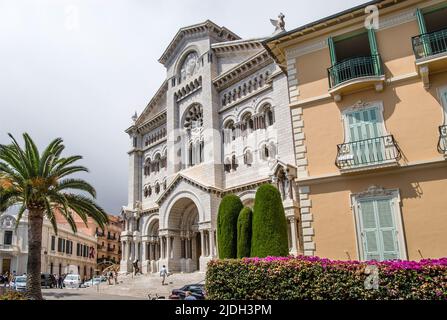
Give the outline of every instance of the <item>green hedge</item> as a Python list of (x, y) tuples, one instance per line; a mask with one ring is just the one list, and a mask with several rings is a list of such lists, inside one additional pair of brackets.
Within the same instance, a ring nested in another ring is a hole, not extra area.
[(252, 231), (251, 257), (284, 256), (289, 254), (287, 230), (287, 223), (280, 193), (274, 186), (267, 184), (260, 187), (256, 192), (255, 203), (253, 212)]
[(239, 197), (232, 195), (227, 195), (222, 200), (219, 207), (217, 222), (217, 236), (219, 256), (222, 259), (236, 258), (237, 254), (237, 223), (239, 214), (243, 208), (243, 205)]
[(397, 261), (383, 262), (369, 262), (378, 267), (379, 275), (378, 289), (367, 290), (365, 286), (365, 280), (369, 277), (365, 273), (366, 263), (353, 261), (348, 262), (334, 261), (312, 257), (302, 257), (277, 258), (212, 261), (208, 264), (206, 279), (207, 298), (213, 300), (357, 300), (361, 299), (394, 300), (408, 299), (413, 300), (447, 300), (447, 258), (436, 260), (424, 260), (420, 262)]
[(251, 248), (252, 226), (252, 212), (251, 208), (246, 207), (240, 212), (237, 225), (237, 258), (241, 259), (242, 258), (250, 257)]

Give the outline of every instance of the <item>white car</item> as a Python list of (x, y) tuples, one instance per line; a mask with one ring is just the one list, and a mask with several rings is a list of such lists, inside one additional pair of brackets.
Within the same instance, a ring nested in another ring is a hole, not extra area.
[(83, 283), (84, 288), (85, 287), (89, 287), (97, 285), (101, 283), (102, 282), (100, 277), (94, 277), (94, 278), (87, 281)]
[(82, 282), (81, 281), (80, 275), (74, 274), (68, 274), (65, 278), (63, 283), (66, 288), (80, 288)]
[(11, 286), (13, 290), (21, 292), (25, 292), (26, 290), (26, 285), (27, 277), (25, 276), (16, 276), (11, 285)]

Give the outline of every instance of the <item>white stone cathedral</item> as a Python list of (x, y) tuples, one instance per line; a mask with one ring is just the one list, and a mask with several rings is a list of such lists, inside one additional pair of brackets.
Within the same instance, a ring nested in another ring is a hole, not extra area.
[(180, 29), (158, 61), (166, 67), (166, 79), (142, 113), (134, 116), (132, 125), (126, 132), (130, 135), (131, 147), (129, 151), (129, 185), (128, 204), (121, 210), (125, 221), (125, 229), (121, 237), (123, 258), (121, 265), (121, 272), (131, 272), (134, 264), (137, 260), (143, 273), (156, 273), (163, 264), (172, 272), (206, 271), (206, 263), (217, 256), (217, 212), (222, 197), (232, 193), (238, 195), (246, 206), (253, 206), (257, 188), (263, 184), (272, 183), (277, 186), (282, 195), (288, 224), (290, 254), (302, 253), (299, 229), (299, 214), (296, 188), (294, 181), (296, 174), (292, 128), (286, 77), (261, 44), (265, 38), (244, 40), (231, 31), (210, 21)]

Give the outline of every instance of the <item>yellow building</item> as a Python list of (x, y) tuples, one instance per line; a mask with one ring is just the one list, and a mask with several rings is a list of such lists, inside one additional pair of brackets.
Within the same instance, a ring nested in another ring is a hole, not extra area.
[(386, 0), (371, 2), (278, 35), (263, 43), (288, 76), (290, 105), (293, 125), (300, 203), (302, 235), (301, 246), (304, 254), (345, 260), (352, 259), (369, 260), (438, 258), (447, 256), (447, 47), (447, 1)]
[(112, 264), (119, 264), (121, 260), (121, 243), (122, 221), (120, 217), (118, 216), (109, 215), (109, 223), (103, 232), (97, 226), (96, 229), (97, 240), (98, 250), (98, 269), (102, 271), (103, 270), (108, 267)]

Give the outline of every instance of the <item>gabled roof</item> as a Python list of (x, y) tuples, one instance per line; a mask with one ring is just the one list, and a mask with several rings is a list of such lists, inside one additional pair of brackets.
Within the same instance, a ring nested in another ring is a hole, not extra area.
[(174, 52), (185, 36), (207, 31), (207, 32), (214, 33), (215, 36), (222, 41), (229, 41), (236, 40), (240, 39), (240, 37), (225, 27), (221, 27), (209, 20), (206, 20), (205, 22), (193, 25), (186, 27), (180, 29), (174, 37), (158, 61), (164, 65), (168, 62)]

